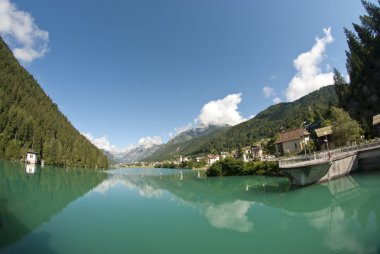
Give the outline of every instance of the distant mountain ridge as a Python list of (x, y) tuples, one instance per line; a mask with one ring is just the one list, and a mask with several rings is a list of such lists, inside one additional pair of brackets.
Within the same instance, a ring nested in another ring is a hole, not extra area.
[(179, 134), (168, 142), (169, 143), (161, 145), (158, 149), (150, 155), (145, 157), (142, 161), (159, 161), (172, 158), (181, 155), (187, 155), (193, 153), (195, 148), (199, 145), (206, 143), (216, 137), (223, 134), (232, 127), (225, 125), (224, 126), (211, 125), (205, 126), (197, 127), (190, 129)]
[(130, 163), (142, 161), (155, 161), (168, 159), (182, 154), (191, 152), (194, 145), (192, 144), (201, 144), (223, 133), (231, 127), (229, 126), (221, 126), (212, 125), (208, 126), (202, 126), (189, 129), (180, 133), (170, 140), (165, 144), (149, 146), (140, 146), (136, 147), (124, 152), (118, 152), (114, 153), (105, 151), (106, 154), (112, 163)]
[(144, 158), (149, 156), (159, 149), (162, 145), (155, 145), (151, 146), (139, 146), (126, 151), (120, 152), (114, 152), (104, 151), (107, 156), (112, 164), (125, 163), (130, 163), (139, 162), (144, 159)]

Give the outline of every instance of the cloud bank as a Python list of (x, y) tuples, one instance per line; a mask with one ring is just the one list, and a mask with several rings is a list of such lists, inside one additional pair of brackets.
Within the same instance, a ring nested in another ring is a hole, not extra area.
[(138, 144), (140, 146), (146, 147), (144, 148), (149, 148), (155, 145), (159, 145), (162, 144), (162, 138), (158, 136), (150, 137), (152, 136), (146, 136), (148, 137), (140, 138)]
[(293, 63), (295, 68), (296, 68), (297, 72), (290, 82), (286, 91), (286, 99), (289, 101), (293, 101), (303, 96), (324, 86), (333, 84), (333, 73), (331, 72), (323, 73), (319, 66), (325, 56), (326, 46), (334, 41), (334, 39), (331, 33), (331, 28), (326, 28), (328, 29), (323, 29), (324, 33), (324, 37), (321, 38), (317, 37), (315, 43), (310, 51), (302, 53), (295, 59)]
[(119, 152), (119, 149), (115, 146), (111, 144), (106, 136), (100, 137), (101, 138), (96, 138), (90, 133), (82, 133), (82, 135), (86, 137), (90, 142), (100, 149), (110, 152)]
[(196, 120), (199, 124), (204, 125), (235, 125), (240, 123), (246, 120), (240, 113), (238, 110), (238, 105), (241, 101), (241, 93), (237, 94), (231, 94), (222, 99), (217, 100), (213, 100), (204, 105), (199, 116), (198, 116)]
[(0, 35), (3, 36), (10, 46), (16, 58), (27, 63), (31, 62), (37, 58), (43, 57), (48, 52), (49, 32), (42, 30), (36, 25), (33, 17), (28, 13), (17, 9), (17, 6), (8, 0), (0, 0)]
[(112, 145), (106, 136), (100, 137), (101, 138), (96, 138), (90, 133), (82, 133), (82, 135), (86, 137), (90, 142), (100, 149), (104, 150), (108, 152), (114, 153), (114, 154), (127, 152), (131, 150), (141, 146), (145, 148), (151, 148), (152, 146), (162, 144), (162, 138), (158, 136), (154, 136), (154, 137), (149, 136), (142, 138), (139, 139), (138, 144), (132, 144), (125, 148), (120, 149), (114, 145)]

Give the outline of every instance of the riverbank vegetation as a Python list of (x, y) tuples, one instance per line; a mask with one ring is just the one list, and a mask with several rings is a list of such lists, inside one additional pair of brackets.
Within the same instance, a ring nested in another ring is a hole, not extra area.
[(230, 158), (226, 158), (213, 164), (206, 172), (207, 176), (225, 176), (248, 175), (280, 175), (278, 164), (277, 162), (261, 161), (244, 162), (243, 160), (239, 159)]
[(184, 161), (180, 163), (169, 162), (165, 162), (159, 163), (154, 166), (156, 168), (171, 168), (186, 169), (190, 169), (205, 168), (207, 165), (207, 161), (196, 162), (194, 161)]

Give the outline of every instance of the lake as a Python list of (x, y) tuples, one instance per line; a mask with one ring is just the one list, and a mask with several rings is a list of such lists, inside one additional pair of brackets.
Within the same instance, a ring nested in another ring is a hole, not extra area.
[(380, 170), (356, 174), (325, 183), (299, 189), (292, 189), (287, 178), (275, 178), (254, 176), (244, 177), (206, 178), (204, 172), (191, 170), (155, 169), (125, 169), (111, 170), (107, 173), (85, 170), (77, 170), (48, 167), (40, 168), (27, 167), (22, 164), (0, 160), (0, 253), (210, 253), (380, 253)]

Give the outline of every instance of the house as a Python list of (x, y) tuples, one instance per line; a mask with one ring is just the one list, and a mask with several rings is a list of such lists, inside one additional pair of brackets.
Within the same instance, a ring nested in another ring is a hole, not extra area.
[(232, 157), (232, 155), (230, 153), (226, 152), (221, 152), (220, 154), (220, 158), (223, 159), (227, 158), (228, 157)]
[(211, 165), (220, 160), (220, 156), (219, 155), (215, 155), (211, 154), (207, 156), (208, 158), (208, 164)]
[(177, 160), (178, 163), (187, 162), (189, 161), (189, 158), (187, 157), (182, 157), (182, 155), (180, 155)]
[(260, 146), (256, 145), (252, 146), (249, 146), (242, 148), (243, 154), (243, 160), (246, 162), (251, 161), (257, 159), (261, 160), (263, 156), (263, 152)]
[(251, 147), (251, 151), (253, 158), (253, 159), (257, 159), (262, 160), (263, 156), (263, 151), (261, 147), (259, 146), (255, 145)]
[(306, 130), (302, 128), (298, 128), (296, 129), (286, 130), (281, 132), (279, 136), (275, 142), (276, 154), (281, 155), (292, 153), (296, 153), (300, 152), (305, 149), (305, 145), (309, 142), (310, 138), (310, 133)]
[(26, 163), (29, 164), (36, 164), (37, 162), (37, 153), (36, 153), (33, 151), (29, 151), (26, 156)]
[(322, 150), (326, 150), (335, 148), (336, 144), (332, 141), (332, 137), (331, 137), (333, 133), (332, 128), (332, 126), (326, 126), (326, 127), (315, 129), (315, 134), (317, 139), (317, 143), (320, 149)]
[(244, 162), (248, 162), (252, 157), (252, 151), (250, 146), (245, 146), (247, 147), (244, 147), (240, 150), (242, 150), (242, 154), (243, 160)]
[(197, 163), (199, 163), (205, 158), (203, 157), (196, 157), (195, 159)]

